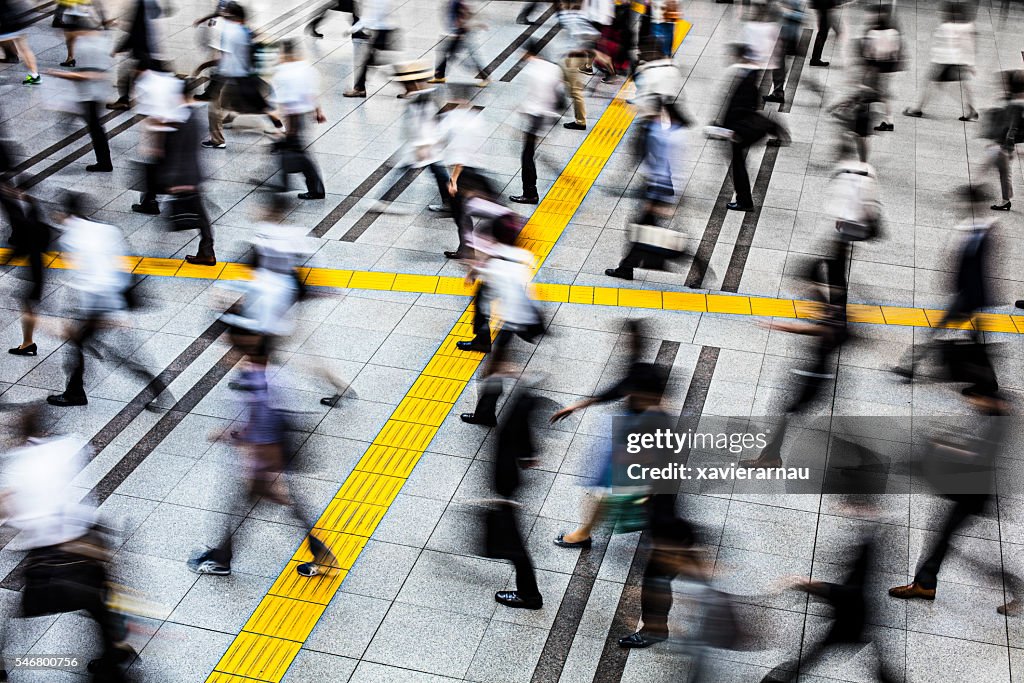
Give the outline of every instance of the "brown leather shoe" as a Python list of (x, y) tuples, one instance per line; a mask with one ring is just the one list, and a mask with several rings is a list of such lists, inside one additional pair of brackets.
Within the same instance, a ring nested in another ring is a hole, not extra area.
[(1014, 599), (1009, 602), (996, 608), (997, 613), (1004, 616), (1019, 616), (1024, 610), (1020, 601), (1016, 599)]
[(191, 265), (204, 266), (213, 266), (217, 265), (216, 259), (212, 257), (201, 257), (197, 255), (187, 255), (184, 260)]
[(916, 581), (911, 584), (890, 588), (888, 592), (890, 596), (901, 599), (909, 599), (918, 598), (928, 600), (935, 600), (936, 589), (928, 589), (920, 586)]

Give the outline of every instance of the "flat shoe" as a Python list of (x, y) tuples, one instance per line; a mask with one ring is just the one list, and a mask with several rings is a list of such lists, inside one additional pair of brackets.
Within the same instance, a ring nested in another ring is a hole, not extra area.
[(923, 588), (915, 582), (911, 584), (890, 588), (888, 594), (893, 597), (901, 599), (909, 599), (918, 598), (928, 600), (935, 600), (936, 590)]
[(554, 545), (564, 548), (577, 548), (588, 549), (592, 547), (593, 543), (592, 537), (584, 540), (575, 542), (564, 541), (564, 534), (560, 534), (554, 541)]
[(16, 347), (9, 349), (8, 353), (13, 355), (22, 356), (37, 356), (37, 347), (34, 343), (24, 347)]

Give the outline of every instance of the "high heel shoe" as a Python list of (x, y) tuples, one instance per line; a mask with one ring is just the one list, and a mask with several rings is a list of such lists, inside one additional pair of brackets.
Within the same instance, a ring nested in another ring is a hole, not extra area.
[(972, 108), (969, 113), (958, 118), (958, 120), (962, 122), (970, 122), (977, 121), (979, 117), (978, 111)]
[(1011, 201), (1008, 200), (1002, 204), (995, 204), (990, 207), (992, 210), (1001, 211), (1011, 211)]
[(59, 64), (63, 67), (67, 67), (71, 68), (76, 67), (76, 59), (70, 59)]
[(34, 343), (24, 347), (15, 347), (8, 350), (10, 354), (21, 356), (37, 356), (37, 345)]

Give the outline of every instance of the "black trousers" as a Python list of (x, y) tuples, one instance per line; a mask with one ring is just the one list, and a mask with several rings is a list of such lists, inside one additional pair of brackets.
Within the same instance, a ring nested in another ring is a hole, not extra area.
[(70, 340), (74, 351), (68, 358), (68, 379), (65, 391), (65, 395), (78, 398), (86, 396), (84, 385), (85, 365), (85, 347), (95, 339), (102, 322), (102, 316), (98, 314), (92, 314), (84, 320), (76, 330)]
[(155, 163), (145, 163), (143, 166), (143, 173), (144, 187), (140, 199), (140, 204), (148, 206), (152, 206), (158, 209), (157, 198), (160, 193), (160, 162)]
[[(445, 47), (437, 64), (435, 70), (435, 78), (445, 78), (447, 66), (448, 62), (455, 57), (458, 53), (465, 45), (468, 32), (460, 29), (457, 33), (448, 37)], [(469, 55), (478, 74), (478, 78), (486, 78), (488, 75), (484, 67), (479, 61), (476, 52), (471, 48), (469, 51)]]
[(356, 68), (354, 85), (354, 89), (359, 90), (365, 90), (367, 71), (369, 66), (375, 64), (376, 55), (382, 49), (390, 45), (392, 30), (372, 30), (366, 48), (366, 52), (364, 58)]
[[(340, 2), (335, 5), (325, 8), (322, 13), (321, 13), (310, 22), (309, 29), (313, 31), (317, 31), (319, 26), (324, 19), (328, 11), (338, 11), (343, 12), (350, 11), (343, 7), (343, 3)], [(354, 25), (359, 22), (358, 11), (354, 3), (352, 3), (350, 13), (352, 17), (352, 24)]]
[(828, 9), (821, 9), (816, 10), (817, 16), (817, 32), (812, 50), (811, 61), (820, 61), (823, 49), (828, 36), (829, 30), (835, 30), (838, 34), (838, 29), (834, 22), (833, 17), (832, 10)]
[(527, 197), (537, 197), (537, 174), (535, 160), (536, 148), (542, 123), (542, 116), (531, 116), (524, 137), (524, 144), (521, 159), (523, 191), (523, 195)]
[(205, 208), (201, 195), (198, 195), (196, 205), (200, 236), (200, 240), (197, 250), (197, 257), (202, 258), (211, 258), (215, 259), (215, 242), (213, 234), (213, 227)]
[(101, 103), (97, 101), (86, 101), (82, 103), (83, 109), (83, 116), (85, 120), (98, 165), (105, 166), (111, 166), (111, 157), (107, 135), (100, 118)]
[(303, 134), (305, 124), (306, 114), (293, 114), (288, 116), (286, 122), (287, 136), (284, 142), (284, 149), (280, 154), (285, 187), (287, 191), (288, 177), (291, 173), (301, 173), (305, 181), (307, 192), (312, 195), (320, 196), (326, 193), (322, 178), (315, 163), (306, 149)]
[(525, 2), (517, 16), (517, 21), (523, 21), (528, 20), (530, 15), (536, 7), (540, 3), (536, 1)]
[(510, 560), (515, 568), (516, 590), (521, 598), (528, 598), (541, 597), (537, 584), (535, 569), (524, 542), (518, 523), (518, 517), (515, 506), (504, 504), (498, 507), (493, 513), (496, 517), (491, 528), (501, 534), (501, 538), (489, 539), (489, 545), (498, 549), (497, 555), (502, 559)]
[(753, 202), (749, 177), (746, 165), (746, 157), (751, 143), (734, 141), (732, 145), (732, 155), (731, 168), (737, 203), (743, 206), (752, 206)]
[(459, 240), (458, 253), (466, 256), (470, 250), (468, 244), (469, 238), (472, 234), (474, 227), (472, 219), (466, 212), (467, 193), (472, 190), (488, 188), (490, 183), (474, 169), (467, 167), (463, 167), (458, 179), (458, 189), (455, 195), (451, 196), (446, 193), (442, 193), (442, 200), (447, 198), (452, 211), (452, 216), (457, 228)]
[(939, 536), (928, 555), (920, 565), (915, 576), (915, 580), (922, 588), (933, 589), (937, 586), (937, 577), (944, 559), (948, 551), (950, 539), (969, 517), (982, 512), (989, 496), (982, 494), (966, 494), (954, 497), (954, 506), (946, 518)]
[(643, 575), (641, 591), (641, 610), (644, 634), (656, 638), (668, 638), (668, 617), (673, 601), (671, 585), (678, 573), (667, 560), (662, 551), (655, 549), (651, 554)]

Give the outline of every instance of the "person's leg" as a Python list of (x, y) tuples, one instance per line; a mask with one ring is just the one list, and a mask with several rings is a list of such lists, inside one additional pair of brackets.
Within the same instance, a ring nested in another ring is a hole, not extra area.
[(920, 565), (914, 579), (919, 586), (927, 590), (934, 590), (937, 585), (937, 576), (949, 547), (949, 542), (952, 536), (974, 511), (973, 501), (965, 496), (957, 499), (944, 524), (939, 536), (928, 555)]
[(1011, 163), (1012, 159), (1011, 152), (1004, 148), (1000, 148), (995, 157), (995, 164), (998, 171), (1000, 182), (1001, 196), (1004, 204), (1009, 203), (1013, 196), (1013, 188), (1011, 170)]
[(209, 141), (216, 145), (221, 145), (225, 144), (225, 139), (223, 133), (223, 127), (225, 112), (225, 107), (227, 103), (230, 87), (227, 83), (221, 82), (218, 86), (208, 108)]
[(96, 101), (87, 101), (83, 103), (85, 117), (90, 139), (92, 143), (97, 163), (97, 170), (110, 169), (112, 165), (108, 140), (106, 132), (100, 119), (100, 103)]
[(673, 601), (671, 587), (672, 580), (675, 576), (675, 571), (664, 565), (660, 558), (662, 552), (656, 549), (652, 552), (643, 576), (640, 599), (641, 603), (641, 615), (643, 626), (640, 631), (648, 641), (659, 642), (668, 638), (668, 617)]
[(315, 38), (323, 38), (323, 35), (318, 30), (320, 25), (325, 18), (327, 12), (331, 8), (325, 8), (323, 11), (310, 21), (306, 28), (307, 32)]
[(485, 284), (480, 284), (473, 301), (474, 308), (473, 327), (474, 337), (471, 344), (481, 350), (490, 350), (491, 346), (489, 290)]
[(366, 86), (366, 77), (368, 68), (374, 56), (374, 50), (372, 39), (364, 46), (364, 54), (362, 59), (355, 70), (354, 90), (365, 92)]
[(525, 3), (517, 16), (516, 23), (523, 24), (527, 24), (532, 23), (529, 17), (538, 3), (533, 1)]
[(736, 203), (742, 207), (749, 207), (753, 205), (750, 183), (748, 173), (746, 167), (746, 160), (748, 145), (736, 142), (732, 142), (732, 159), (731, 166), (736, 197)]
[(69, 366), (68, 379), (64, 394), (68, 398), (86, 398), (86, 392), (84, 386), (85, 358), (85, 348), (93, 339), (98, 332), (100, 321), (98, 316), (92, 315), (83, 321), (70, 340), (74, 351), (69, 357)]
[(586, 126), (586, 107), (583, 92), (583, 85), (579, 69), (584, 63), (585, 59), (575, 56), (570, 56), (565, 58), (563, 65), (564, 80), (572, 101), (574, 114), (574, 123), (578, 126)]
[(27, 38), (20, 36), (13, 41), (17, 51), (18, 56), (24, 61), (30, 75), (34, 76), (38, 76), (38, 67), (36, 57), (29, 44)]
[(515, 510), (509, 506), (502, 506), (508, 509), (505, 513), (509, 515), (510, 519), (509, 527), (512, 533), (508, 540), (508, 559), (514, 564), (516, 580), (516, 591), (521, 598), (530, 599), (541, 597), (537, 584), (535, 569), (524, 542), (519, 528), (517, 516)]
[(535, 158), (537, 140), (540, 124), (540, 117), (532, 117), (524, 137), (524, 144), (521, 156), (523, 191), (522, 195), (526, 198), (538, 198)]
[(435, 180), (439, 194), (441, 204), (450, 210), (451, 198), (448, 188), (450, 177), (445, 166), (439, 162), (435, 162), (428, 165), (430, 172)]
[(200, 238), (199, 244), (197, 248), (197, 257), (200, 259), (207, 259), (216, 260), (215, 251), (214, 247), (215, 243), (213, 232), (213, 227), (205, 208), (203, 200), (201, 195), (197, 193), (196, 198), (196, 206), (199, 226)]
[(636, 243), (631, 243), (629, 249), (616, 268), (606, 270), (605, 274), (613, 277), (617, 277), (628, 280), (632, 280), (634, 275), (634, 268), (640, 267), (643, 262), (643, 253)]
[(435, 68), (434, 79), (442, 79), (446, 78), (446, 71), (449, 60), (454, 57), (462, 38), (461, 34), (455, 34), (447, 36), (441, 49), (438, 53), (439, 57)]
[(961, 83), (962, 94), (964, 103), (966, 107), (964, 111), (964, 116), (970, 119), (978, 115), (973, 105), (973, 96), (969, 78), (965, 76)]
[(827, 10), (816, 10), (817, 18), (817, 31), (812, 51), (811, 60), (812, 64), (822, 62), (821, 57), (824, 45), (827, 39), (831, 23), (830, 18), (830, 12)]

